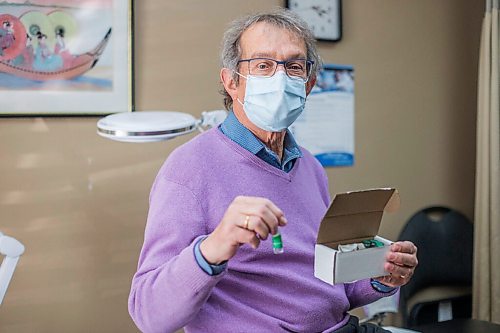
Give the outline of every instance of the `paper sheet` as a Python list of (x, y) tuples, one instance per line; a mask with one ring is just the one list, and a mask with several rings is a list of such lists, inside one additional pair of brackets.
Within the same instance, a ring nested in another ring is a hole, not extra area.
[(354, 162), (354, 70), (352, 66), (336, 65), (325, 65), (317, 79), (316, 84), (307, 100), (304, 112), (290, 128), (298, 143), (310, 151), (320, 161), (323, 166), (352, 166)]

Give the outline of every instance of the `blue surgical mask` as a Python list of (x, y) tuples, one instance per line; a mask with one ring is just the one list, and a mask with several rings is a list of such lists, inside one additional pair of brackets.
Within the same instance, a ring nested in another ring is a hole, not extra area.
[(279, 71), (270, 77), (265, 77), (237, 74), (247, 79), (244, 102), (238, 101), (243, 107), (246, 114), (250, 121), (258, 127), (266, 131), (275, 132), (279, 132), (287, 128), (297, 119), (304, 109), (306, 97), (305, 83), (304, 80), (291, 78), (283, 71)]

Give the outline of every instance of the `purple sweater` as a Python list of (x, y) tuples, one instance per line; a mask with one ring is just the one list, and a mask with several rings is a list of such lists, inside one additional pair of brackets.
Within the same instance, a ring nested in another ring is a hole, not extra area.
[[(375, 291), (368, 280), (331, 286), (313, 277), (314, 247), (320, 223), (329, 203), (328, 180), (322, 167), (308, 151), (302, 149), (303, 157), (298, 160), (290, 172), (286, 173), (268, 164), (226, 137), (215, 128), (196, 137), (173, 152), (159, 171), (150, 195), (150, 205), (144, 243), (129, 297), (129, 311), (136, 325), (144, 332), (173, 332), (185, 325), (185, 332), (276, 332), (283, 331), (310, 332), (331, 331), (344, 325), (348, 319), (347, 310), (372, 302), (385, 295)], [(193, 248), (199, 237), (210, 234), (218, 224), (230, 203), (238, 195), (266, 197), (282, 209), (289, 223), (281, 229), (285, 254), (274, 255), (270, 238), (254, 251), (248, 244), (241, 247), (235, 257), (230, 260), (226, 272), (212, 277), (201, 269), (195, 259)]]

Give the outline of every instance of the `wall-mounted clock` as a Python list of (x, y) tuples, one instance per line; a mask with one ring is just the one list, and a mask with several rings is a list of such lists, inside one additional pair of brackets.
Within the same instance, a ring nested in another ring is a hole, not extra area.
[(341, 0), (286, 0), (286, 7), (297, 14), (303, 19), (305, 20), (313, 32), (316, 39), (323, 41), (339, 41), (342, 36), (342, 25), (341, 4)]

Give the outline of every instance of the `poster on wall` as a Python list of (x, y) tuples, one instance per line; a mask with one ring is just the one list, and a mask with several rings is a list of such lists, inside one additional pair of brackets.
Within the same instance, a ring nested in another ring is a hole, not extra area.
[(339, 166), (352, 166), (354, 161), (354, 66), (329, 64), (324, 66), (317, 78), (316, 84), (307, 99), (304, 111), (290, 129), (298, 142), (312, 153), (324, 167)]
[(131, 111), (133, 103), (132, 78), (132, 0), (2, 0), (0, 4), (0, 115), (65, 115), (104, 114)]

